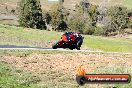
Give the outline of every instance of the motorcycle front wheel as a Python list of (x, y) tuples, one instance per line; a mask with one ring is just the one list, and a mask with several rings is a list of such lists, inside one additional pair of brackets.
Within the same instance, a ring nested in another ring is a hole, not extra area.
[(76, 49), (79, 50), (80, 50), (80, 48), (83, 42), (82, 40), (79, 40), (77, 43)]
[(57, 42), (53, 44), (52, 47), (53, 49), (57, 49), (57, 46), (58, 42)]

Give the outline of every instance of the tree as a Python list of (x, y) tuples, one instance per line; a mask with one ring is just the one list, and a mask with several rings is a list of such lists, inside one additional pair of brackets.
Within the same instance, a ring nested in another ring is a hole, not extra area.
[(77, 16), (75, 17), (72, 19), (71, 19), (69, 23), (70, 29), (72, 29), (72, 31), (80, 32), (81, 33), (91, 35), (94, 33), (94, 26), (92, 25), (92, 21), (90, 20), (85, 19), (87, 20), (83, 20), (83, 16)]
[(44, 18), (45, 18), (47, 24), (51, 24), (50, 23), (52, 19), (52, 18), (48, 12), (46, 13)]
[(89, 18), (91, 19), (93, 27), (94, 26), (96, 26), (98, 17), (98, 12), (97, 8), (99, 8), (95, 5), (93, 5), (91, 4), (89, 8), (88, 15), (89, 13)]
[(51, 7), (52, 8), (50, 12), (49, 11), (51, 18), (51, 23), (54, 30), (56, 30), (58, 26), (60, 19), (59, 6), (60, 5), (56, 4)]
[(21, 0), (19, 6), (19, 20), (20, 26), (31, 28), (36, 28), (41, 29), (42, 28), (46, 28), (45, 23), (43, 20), (42, 13), (41, 4), (40, 6), (40, 1), (38, 0)]
[(56, 4), (52, 6), (52, 10), (50, 11), (51, 21), (52, 26), (54, 30), (63, 30), (61, 31), (66, 30), (67, 26), (67, 23), (66, 22), (68, 13), (64, 7), (61, 9), (60, 10), (60, 6), (57, 4)]
[(77, 16), (75, 17), (69, 21), (69, 26), (72, 31), (76, 31), (82, 33), (83, 33), (84, 23), (84, 21), (83, 21), (81, 16)]
[(69, 21), (68, 24), (69, 22), (70, 29), (75, 30), (73, 31), (78, 31), (82, 33), (92, 35), (94, 32), (94, 28), (96, 27), (97, 17), (97, 6), (95, 5), (90, 4), (87, 0), (82, 0), (84, 1), (81, 1), (79, 5), (76, 5), (76, 13), (74, 13), (72, 17)]
[(66, 22), (62, 20), (63, 21), (60, 21), (57, 29), (61, 31), (65, 31), (68, 27), (67, 23)]
[(107, 25), (106, 29), (107, 28), (106, 32), (108, 33), (109, 32), (118, 32), (119, 35), (123, 30), (123, 28), (124, 30), (128, 22), (128, 15), (127, 8), (118, 6), (113, 6), (115, 7), (110, 7), (108, 10), (107, 14), (110, 20), (110, 23)]

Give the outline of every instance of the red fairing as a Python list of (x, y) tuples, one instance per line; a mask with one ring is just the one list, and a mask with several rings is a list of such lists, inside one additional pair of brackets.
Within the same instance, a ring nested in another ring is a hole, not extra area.
[(69, 42), (69, 40), (73, 42), (77, 39), (76, 38), (74, 35), (70, 34), (69, 35), (68, 34), (69, 38), (64, 34), (63, 36), (62, 34), (62, 40), (66, 42)]
[(68, 41), (66, 35), (62, 35), (62, 40), (66, 42)]
[(74, 41), (76, 40), (74, 39), (76, 39), (74, 35), (70, 35), (71, 40)]

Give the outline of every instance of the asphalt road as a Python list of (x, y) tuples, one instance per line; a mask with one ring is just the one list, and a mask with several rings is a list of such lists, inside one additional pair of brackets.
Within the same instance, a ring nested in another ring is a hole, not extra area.
[(74, 52), (83, 52), (96, 53), (101, 53), (114, 54), (128, 54), (132, 55), (132, 53), (128, 53), (116, 52), (110, 52), (98, 51), (84, 50), (79, 50), (73, 49), (75, 50), (63, 49), (59, 49), (45, 48), (37, 47), (23, 46), (9, 45), (0, 45), (0, 50), (34, 50), (47, 51), (45, 50), (50, 51), (61, 51)]
[(0, 49), (25, 49), (34, 50), (32, 49), (37, 50), (54, 50), (51, 48), (46, 48), (36, 47), (26, 46), (22, 46), (10, 45), (0, 45)]
[[(87, 51), (91, 52), (93, 51), (87, 50), (75, 50), (77, 49), (72, 50), (60, 48), (56, 49), (48, 48), (34, 47), (27, 46), (23, 46), (9, 45), (0, 45), (0, 49), (5, 50), (15, 50), (13, 49), (20, 50), (36, 50), (47, 51), (45, 50), (50, 51), (65, 51), (78, 52), (89, 52)], [(93, 52), (95, 52), (94, 50)], [(99, 52), (98, 50), (97, 52)]]
[(7, 15), (0, 15), (0, 20), (18, 20), (17, 16), (13, 15), (5, 16)]

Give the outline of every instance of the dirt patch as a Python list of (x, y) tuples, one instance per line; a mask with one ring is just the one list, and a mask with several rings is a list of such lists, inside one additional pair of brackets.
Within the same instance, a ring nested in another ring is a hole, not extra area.
[(101, 68), (101, 66), (115, 65), (122, 65), (132, 67), (132, 59), (131, 57), (132, 55), (108, 55), (102, 54), (104, 55), (98, 54), (82, 54), (78, 53), (70, 54), (39, 54), (35, 53), (25, 57), (7, 56), (3, 56), (3, 60), (2, 58), (1, 60), (6, 62), (16, 67), (22, 68), (27, 71), (36, 72), (41, 72), (49, 70), (58, 71), (63, 71), (64, 73), (71, 74), (75, 74), (76, 70), (78, 66), (82, 65), (86, 68), (89, 73), (94, 73), (95, 69), (100, 68)]

